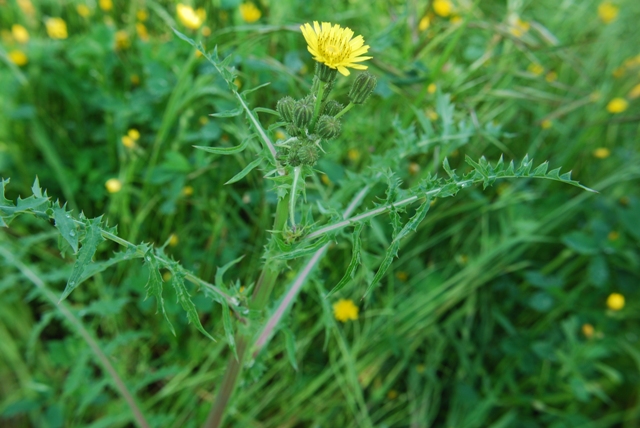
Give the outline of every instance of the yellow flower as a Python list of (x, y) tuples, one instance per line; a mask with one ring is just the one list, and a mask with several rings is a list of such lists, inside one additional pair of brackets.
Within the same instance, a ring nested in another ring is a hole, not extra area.
[(183, 195), (186, 196), (191, 196), (194, 192), (194, 190), (192, 186), (185, 186), (182, 190)]
[(630, 99), (634, 99), (640, 97), (640, 84), (638, 84), (632, 88), (628, 95)]
[(434, 0), (433, 5), (433, 9), (436, 14), (443, 17), (448, 17), (451, 13), (453, 9), (453, 5), (450, 0)]
[(118, 192), (122, 189), (123, 185), (121, 181), (115, 178), (110, 178), (112, 179), (107, 180), (105, 184), (106, 190), (110, 193), (116, 193)]
[(133, 74), (132, 76), (131, 74), (130, 80), (133, 85), (138, 85), (140, 82), (140, 78), (137, 74)]
[(602, 147), (601, 148), (597, 148), (597, 149), (593, 151), (593, 156), (599, 159), (604, 159), (610, 156), (610, 150), (606, 148)]
[(18, 43), (23, 44), (27, 43), (29, 39), (29, 34), (27, 30), (24, 26), (18, 24), (14, 24), (12, 27), (12, 33), (13, 37)]
[(545, 79), (547, 82), (551, 83), (557, 80), (558, 75), (557, 74), (555, 71), (551, 71), (546, 74)]
[(89, 7), (83, 4), (80, 4), (76, 6), (77, 13), (82, 17), (85, 18), (89, 16), (90, 15), (90, 11)]
[(396, 390), (392, 389), (388, 391), (387, 395), (388, 399), (393, 400), (398, 397), (398, 393)]
[(8, 53), (8, 58), (9, 58), (11, 62), (18, 66), (23, 66), (27, 64), (28, 63), (28, 59), (27, 55), (23, 52), (19, 50), (13, 50)]
[(113, 7), (113, 5), (112, 0), (99, 0), (99, 8), (106, 12), (110, 11)]
[(516, 16), (510, 20), (510, 26), (509, 30), (512, 35), (519, 38), (525, 33), (529, 31), (530, 27), (530, 23), (522, 20)]
[(352, 148), (348, 150), (347, 155), (348, 159), (354, 162), (359, 160), (361, 156), (361, 152), (358, 149)]
[(528, 71), (537, 76), (541, 75), (544, 71), (544, 67), (540, 64), (538, 63), (531, 63), (528, 67)]
[(148, 14), (146, 10), (142, 9), (141, 9), (136, 12), (137, 21), (138, 20), (143, 22), (146, 21), (148, 18)]
[(35, 9), (33, 5), (30, 0), (17, 0), (18, 5), (24, 14), (28, 15), (29, 16), (33, 16), (35, 13)]
[(405, 282), (407, 281), (409, 276), (407, 273), (407, 272), (402, 271), (398, 271), (395, 275), (397, 279), (403, 282)]
[(430, 94), (431, 94), (435, 93), (437, 89), (437, 85), (434, 83), (430, 83), (427, 88), (427, 92)]
[(623, 77), (626, 71), (624, 67), (617, 67), (617, 68), (613, 70), (612, 75), (613, 77), (618, 78)]
[(45, 22), (46, 30), (50, 38), (55, 39), (66, 39), (68, 36), (66, 22), (60, 18), (55, 17), (53, 18), (48, 18)]
[(261, 15), (261, 11), (252, 3), (242, 3), (239, 7), (240, 13), (243, 20), (248, 23), (252, 23), (260, 19)]
[(135, 145), (135, 140), (129, 136), (127, 135), (126, 135), (121, 138), (121, 140), (122, 144), (126, 147), (129, 148), (133, 148)]
[(116, 50), (126, 49), (130, 47), (130, 40), (126, 30), (120, 30), (115, 33), (115, 46)]
[(602, 2), (598, 7), (598, 15), (600, 19), (601, 19), (603, 23), (608, 24), (615, 20), (619, 12), (619, 8), (610, 2)]
[(352, 39), (354, 32), (347, 27), (342, 29), (338, 24), (333, 25), (324, 21), (321, 27), (318, 22), (314, 21), (312, 27), (308, 22), (300, 27), (303, 35), (308, 45), (308, 50), (313, 56), (314, 60), (324, 64), (329, 68), (336, 69), (344, 76), (348, 76), (350, 72), (347, 67), (363, 70), (368, 68), (358, 63), (372, 58), (373, 57), (359, 56), (369, 51), (369, 46), (364, 44), (364, 38), (360, 35)]
[(138, 36), (141, 40), (145, 41), (149, 40), (149, 37), (148, 32), (146, 26), (142, 23), (137, 21), (136, 26), (136, 31), (138, 35)]
[(170, 271), (165, 271), (162, 275), (163, 281), (166, 282), (170, 281), (172, 277), (172, 275)]
[(330, 179), (326, 174), (322, 174), (321, 176), (321, 180), (325, 185), (329, 185), (331, 184), (331, 180)]
[(415, 162), (411, 162), (408, 167), (408, 170), (409, 174), (413, 176), (418, 174), (420, 172), (420, 168), (421, 169), (419, 164)]
[(625, 99), (621, 98), (613, 98), (607, 105), (607, 111), (613, 114), (615, 114), (623, 112), (628, 108), (628, 103)]
[(201, 31), (203, 36), (207, 37), (210, 36), (212, 31), (211, 31), (210, 27), (206, 26), (204, 26)]
[(175, 246), (179, 243), (179, 239), (177, 235), (173, 233), (172, 233), (169, 238), (169, 245), (171, 246)]
[(438, 113), (437, 112), (430, 108), (425, 111), (427, 117), (432, 121), (436, 121), (439, 117)]
[(582, 331), (585, 337), (590, 338), (593, 336), (594, 332), (594, 327), (590, 324), (587, 323), (582, 326)]
[(541, 125), (542, 129), (547, 129), (551, 128), (553, 124), (551, 120), (548, 119), (541, 121)]
[(452, 16), (450, 19), (451, 24), (456, 25), (461, 23), (462, 21), (462, 17), (455, 15), (456, 16)]
[(286, 134), (281, 130), (276, 130), (275, 132), (275, 136), (277, 140), (285, 140), (286, 138)]
[(607, 236), (607, 237), (609, 241), (615, 241), (619, 239), (619, 232), (612, 230), (612, 232), (611, 230)]
[(426, 15), (420, 21), (418, 27), (420, 31), (424, 31), (429, 28), (430, 24), (431, 24), (431, 20), (430, 16)]
[(182, 4), (178, 4), (176, 7), (178, 18), (182, 24), (189, 28), (193, 30), (199, 29), (202, 25), (206, 17), (205, 10), (200, 8), (196, 12), (192, 7)]
[(349, 320), (357, 320), (358, 316), (359, 308), (354, 304), (352, 300), (348, 299), (340, 299), (339, 301), (333, 304), (334, 316), (338, 321), (345, 322)]
[(619, 293), (611, 293), (608, 297), (606, 303), (608, 308), (614, 311), (618, 311), (622, 309), (625, 305), (625, 299), (623, 295)]
[(128, 130), (127, 135), (129, 137), (132, 139), (137, 141), (140, 137), (140, 133), (137, 129), (133, 128), (132, 128)]

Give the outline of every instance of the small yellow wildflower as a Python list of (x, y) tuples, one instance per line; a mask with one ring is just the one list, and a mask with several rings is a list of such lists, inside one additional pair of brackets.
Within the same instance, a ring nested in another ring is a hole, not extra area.
[(325, 185), (329, 185), (331, 184), (331, 180), (330, 179), (326, 174), (322, 174), (321, 176), (321, 180)]
[(427, 15), (426, 14), (419, 22), (418, 28), (420, 31), (424, 31), (429, 28), (429, 27), (431, 23), (431, 17)]
[(529, 72), (537, 76), (541, 75), (544, 71), (544, 67), (541, 64), (537, 63), (531, 63), (527, 68)]
[(242, 85), (242, 80), (241, 82), (240, 78), (236, 78), (234, 81), (234, 83), (238, 90), (241, 89)]
[(138, 35), (139, 38), (144, 41), (148, 41), (149, 37), (148, 32), (146, 27), (143, 23), (139, 22), (137, 22), (135, 26), (136, 26), (136, 31)]
[(430, 94), (431, 94), (435, 93), (437, 89), (437, 85), (434, 83), (430, 83), (427, 88), (427, 92)]
[(359, 160), (361, 156), (361, 152), (358, 149), (352, 148), (348, 150), (347, 155), (348, 159), (354, 162)]
[(455, 15), (450, 18), (450, 23), (454, 25), (460, 24), (463, 20), (459, 15)]
[(619, 78), (623, 76), (626, 72), (625, 68), (623, 67), (618, 67), (612, 71), (612, 76), (615, 78)]
[(173, 233), (172, 233), (169, 238), (169, 245), (171, 246), (175, 246), (179, 243), (179, 239), (177, 235)]
[(206, 12), (202, 8), (195, 10), (191, 7), (180, 3), (176, 6), (177, 14), (178, 18), (183, 25), (190, 29), (195, 30), (199, 29), (202, 25), (206, 17)]
[(77, 12), (81, 17), (85, 18), (89, 16), (91, 12), (88, 6), (84, 4), (80, 4), (76, 6), (76, 10)]
[(113, 7), (113, 5), (112, 0), (99, 0), (99, 8), (106, 12), (110, 11)]
[[(200, 116), (198, 122), (199, 120), (200, 125), (202, 126), (206, 125), (209, 121), (209, 119), (208, 117), (203, 115), (204, 116)], [(282, 132), (281, 130), (280, 132)], [(277, 135), (277, 132), (276, 133)]]
[(275, 131), (275, 134), (276, 140), (286, 140), (286, 135), (283, 131), (278, 129), (278, 130)]
[(427, 117), (432, 121), (436, 121), (439, 117), (438, 113), (433, 110), (433, 109), (430, 108), (425, 111)]
[(632, 88), (628, 95), (628, 96), (630, 99), (634, 99), (640, 97), (640, 84), (638, 84)]
[(619, 232), (613, 230), (611, 231), (610, 231), (607, 237), (609, 241), (615, 241), (619, 239)]
[(585, 337), (590, 338), (593, 336), (595, 330), (593, 326), (591, 324), (585, 323), (582, 327), (582, 333), (583, 333)]
[(444, 17), (448, 17), (451, 13), (453, 9), (453, 3), (449, 0), (434, 0), (432, 7), (435, 13), (440, 16)]
[(27, 64), (28, 62), (28, 58), (26, 54), (20, 50), (13, 50), (8, 53), (8, 57), (12, 63), (13, 62), (16, 65), (21, 67)]
[(122, 188), (123, 186), (122, 182), (118, 179), (114, 178), (110, 178), (112, 179), (107, 180), (105, 184), (106, 190), (110, 193), (115, 193), (119, 192)]
[(246, 3), (242, 3), (239, 7), (240, 13), (243, 20), (248, 23), (252, 23), (260, 19), (262, 15), (261, 12), (253, 3), (248, 2)]
[(141, 9), (136, 12), (136, 16), (137, 20), (143, 22), (147, 20), (148, 18), (148, 13), (146, 10), (142, 9)]
[(121, 140), (122, 144), (126, 147), (128, 148), (132, 148), (135, 147), (135, 140), (129, 136), (127, 135), (126, 135), (121, 138)]
[(167, 270), (162, 274), (162, 278), (164, 282), (167, 282), (171, 280), (172, 276), (171, 272)]
[(410, 175), (414, 176), (418, 174), (420, 172), (420, 168), (421, 169), (419, 164), (415, 162), (411, 162), (408, 167), (408, 171)]
[(546, 74), (545, 79), (547, 82), (551, 83), (556, 81), (558, 77), (557, 73), (555, 71), (551, 71)]
[(541, 128), (543, 129), (547, 129), (551, 128), (553, 124), (551, 120), (547, 119), (546, 119), (541, 122)]
[(201, 31), (203, 36), (206, 37), (210, 36), (212, 32), (212, 31), (209, 26), (204, 26)]
[(395, 275), (398, 280), (402, 282), (406, 282), (407, 281), (409, 276), (407, 272), (402, 271), (398, 271)]
[(137, 129), (133, 128), (132, 128), (128, 130), (127, 135), (134, 140), (138, 140), (140, 137), (140, 133)]
[(354, 304), (352, 300), (348, 299), (340, 299), (339, 301), (333, 304), (334, 316), (338, 321), (345, 322), (349, 320), (357, 320), (358, 316), (359, 308)]
[(350, 72), (348, 68), (363, 70), (369, 68), (358, 63), (372, 58), (373, 57), (359, 56), (369, 51), (369, 45), (364, 45), (364, 38), (360, 35), (353, 38), (354, 33), (349, 27), (342, 28), (337, 24), (332, 26), (331, 23), (323, 22), (321, 27), (317, 21), (313, 21), (313, 26), (307, 23), (300, 27), (303, 35), (308, 45), (308, 50), (313, 56), (314, 60), (324, 64), (329, 68), (336, 69), (344, 76), (348, 76)]
[(120, 50), (129, 48), (131, 44), (128, 34), (125, 30), (118, 30), (115, 34), (115, 46), (116, 50)]
[(628, 103), (625, 99), (621, 98), (613, 98), (607, 105), (607, 111), (613, 114), (615, 114), (623, 112), (628, 108)]
[(614, 311), (618, 311), (622, 309), (625, 305), (625, 299), (623, 295), (619, 293), (611, 293), (608, 297), (606, 303), (606, 304), (608, 308)]
[(31, 1), (29, 0), (17, 0), (18, 5), (19, 7), (25, 15), (31, 16), (35, 15), (35, 9)]
[(619, 7), (615, 6), (610, 2), (602, 2), (598, 7), (598, 15), (603, 23), (608, 24), (615, 20), (617, 18), (619, 11)]
[(45, 22), (46, 30), (50, 38), (55, 39), (67, 39), (68, 35), (66, 23), (63, 19), (56, 17), (52, 18), (48, 18)]
[(188, 197), (189, 196), (193, 195), (194, 191), (194, 188), (191, 186), (185, 186), (182, 190), (183, 195)]
[(132, 76), (131, 74), (130, 80), (133, 85), (138, 85), (140, 82), (140, 78), (137, 74), (133, 74)]
[(530, 23), (526, 21), (521, 20), (517, 15), (515, 18), (511, 19), (511, 22), (509, 30), (511, 34), (518, 38), (522, 37), (525, 33), (529, 31), (530, 27)]
[(12, 34), (15, 41), (21, 44), (26, 44), (29, 40), (29, 34), (26, 28), (23, 26), (19, 24), (14, 24), (12, 27)]
[(600, 148), (598, 148), (593, 151), (593, 156), (599, 159), (604, 159), (609, 157), (610, 155), (610, 150), (606, 148), (602, 147)]
[(392, 389), (388, 391), (387, 396), (388, 399), (393, 400), (397, 398), (398, 397), (398, 393), (396, 390)]

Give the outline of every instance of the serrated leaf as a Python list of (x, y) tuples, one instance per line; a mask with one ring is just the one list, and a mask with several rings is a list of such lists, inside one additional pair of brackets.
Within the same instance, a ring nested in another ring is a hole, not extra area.
[(181, 304), (182, 308), (186, 311), (188, 320), (203, 334), (213, 341), (215, 340), (204, 328), (202, 325), (194, 303), (191, 301), (190, 296), (184, 284), (184, 274), (181, 269), (176, 269), (169, 265), (172, 275), (170, 282), (176, 293), (178, 302)]
[(352, 255), (351, 260), (347, 269), (342, 278), (338, 283), (326, 296), (327, 298), (331, 295), (342, 289), (353, 277), (355, 272), (355, 268), (360, 264), (361, 242), (360, 235), (364, 225), (364, 223), (357, 223), (353, 235), (353, 244)]
[(239, 153), (245, 150), (249, 142), (254, 136), (252, 136), (243, 140), (243, 141), (240, 145), (231, 147), (220, 147), (198, 146), (192, 146), (195, 148), (206, 152), (223, 155), (229, 155)]
[(147, 292), (146, 299), (152, 296), (156, 298), (157, 305), (157, 309), (156, 313), (161, 312), (168, 324), (170, 329), (174, 336), (176, 335), (175, 330), (166, 313), (164, 305), (164, 300), (162, 295), (163, 289), (163, 280), (160, 271), (160, 264), (150, 248), (145, 255), (144, 259), (149, 271), (149, 276), (145, 288)]
[(66, 204), (62, 207), (57, 203), (53, 204), (53, 209), (55, 225), (61, 235), (69, 244), (72, 248), (75, 254), (77, 254), (79, 246), (77, 228), (73, 218), (71, 216), (66, 210)]
[(285, 347), (287, 354), (289, 360), (294, 370), (298, 371), (298, 365), (296, 359), (295, 342), (295, 338), (293, 334), (289, 328), (283, 326), (282, 331), (285, 336)]
[(10, 179), (2, 179), (2, 191), (0, 195), (0, 226), (4, 227), (8, 227), (8, 225), (15, 216), (14, 211), (15, 207), (12, 201), (6, 199), (5, 194), (5, 190), (6, 186), (10, 183)]
[(263, 159), (262, 156), (260, 156), (246, 166), (242, 171), (237, 174), (225, 183), (225, 185), (231, 184), (236, 182), (240, 180), (246, 176), (246, 175), (258, 166), (259, 166)]
[(218, 267), (215, 276), (215, 285), (220, 288), (227, 289), (223, 282), (223, 276), (226, 271), (233, 266), (241, 261), (245, 256), (243, 255), (233, 260), (221, 267)]
[(137, 258), (142, 258), (142, 256), (138, 254), (136, 247), (129, 247), (124, 251), (115, 253), (113, 257), (108, 260), (89, 264), (84, 270), (78, 281), (76, 287), (92, 276), (107, 269), (112, 266), (123, 261), (131, 260)]
[(223, 325), (226, 337), (230, 347), (237, 361), (238, 361), (237, 349), (233, 329), (230, 313), (229, 307), (225, 299), (221, 299), (222, 310), (223, 318)]
[(311, 254), (316, 252), (320, 248), (328, 241), (328, 237), (324, 235), (324, 237), (315, 241), (311, 243), (304, 241), (296, 246), (291, 250), (278, 254), (273, 257), (274, 260), (291, 260)]
[(83, 273), (86, 267), (90, 264), (99, 244), (104, 240), (102, 233), (102, 216), (92, 219), (85, 220), (85, 236), (82, 242), (82, 246), (78, 252), (78, 256), (71, 273), (70, 277), (59, 301), (63, 301), (79, 284)]
[(253, 92), (257, 90), (265, 87), (270, 85), (270, 82), (266, 82), (266, 83), (260, 85), (256, 87), (248, 89), (242, 92), (241, 94), (244, 96)]
[(194, 40), (185, 35), (176, 29), (174, 28), (172, 28), (172, 29), (177, 36), (183, 40), (187, 42), (193, 46), (196, 46)]
[(237, 116), (243, 113), (243, 109), (240, 107), (233, 110), (229, 110), (222, 112), (209, 114), (209, 116), (220, 118), (236, 117)]

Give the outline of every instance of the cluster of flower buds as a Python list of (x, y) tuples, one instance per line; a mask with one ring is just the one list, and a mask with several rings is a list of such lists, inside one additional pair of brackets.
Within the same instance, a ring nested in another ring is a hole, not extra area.
[(321, 142), (335, 139), (340, 136), (342, 128), (340, 117), (350, 109), (353, 105), (362, 104), (369, 98), (376, 86), (376, 78), (368, 72), (361, 73), (355, 80), (349, 92), (349, 105), (345, 107), (340, 103), (334, 100), (327, 100), (334, 85), (337, 74), (335, 70), (323, 64), (317, 63), (311, 93), (302, 99), (296, 100), (289, 96), (284, 97), (278, 101), (276, 109), (282, 121), (286, 123), (286, 131), (291, 137), (278, 145), (281, 149), (279, 156), (280, 161), (287, 165), (295, 167), (303, 165), (313, 166), (319, 158), (322, 150)]

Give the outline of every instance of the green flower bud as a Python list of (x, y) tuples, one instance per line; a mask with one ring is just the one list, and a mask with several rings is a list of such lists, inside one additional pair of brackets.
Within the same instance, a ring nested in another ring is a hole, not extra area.
[(334, 116), (344, 109), (344, 106), (340, 103), (334, 100), (330, 100), (325, 104), (323, 112), (324, 115)]
[(348, 96), (350, 100), (353, 104), (363, 104), (368, 98), (371, 94), (375, 88), (377, 83), (377, 79), (371, 74), (367, 72), (364, 72), (357, 77), (354, 82), (351, 88)]
[(277, 103), (276, 109), (282, 119), (287, 122), (292, 122), (294, 114), (295, 101), (291, 96), (287, 96), (280, 99)]
[(322, 115), (318, 120), (317, 124), (315, 129), (319, 136), (325, 139), (329, 140), (335, 138), (339, 136), (341, 132), (341, 124), (340, 120), (328, 115)]
[(304, 144), (299, 151), (299, 155), (301, 163), (306, 165), (311, 166), (315, 165), (318, 160), (320, 156), (319, 150), (312, 142), (308, 142), (308, 144)]
[(300, 145), (295, 145), (288, 150), (285, 163), (288, 165), (295, 167), (302, 164), (302, 149)]
[(306, 127), (312, 119), (314, 111), (314, 100), (312, 96), (308, 96), (296, 102), (294, 112), (293, 122), (297, 127), (302, 128)]
[(322, 63), (316, 62), (315, 73), (319, 80), (326, 83), (333, 82), (335, 79), (337, 73), (337, 69), (328, 67), (328, 66)]
[(286, 130), (288, 134), (292, 137), (295, 137), (303, 135), (303, 131), (292, 123), (290, 123), (286, 125)]

